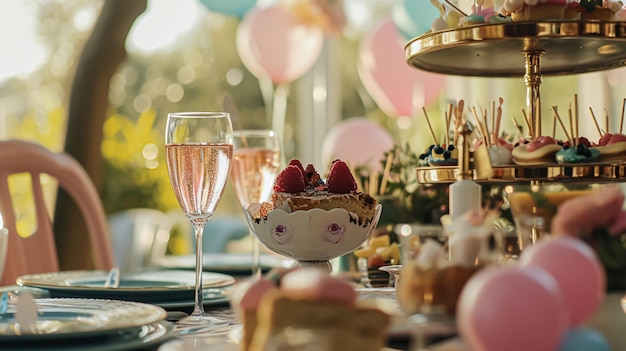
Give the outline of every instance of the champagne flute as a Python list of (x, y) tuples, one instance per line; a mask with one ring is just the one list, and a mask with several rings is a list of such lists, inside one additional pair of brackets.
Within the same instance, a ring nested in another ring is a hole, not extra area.
[[(280, 142), (275, 132), (271, 130), (240, 130), (234, 132), (233, 143), (234, 147), (233, 156), (233, 163), (230, 180), (234, 191), (240, 205), (245, 209), (249, 204), (270, 201), (274, 183), (280, 167)], [(250, 230), (253, 242), (252, 276), (261, 276), (260, 257), (260, 244)]]
[(170, 113), (167, 120), (165, 138), (165, 147), (170, 181), (179, 204), (194, 228), (196, 247), (195, 288), (195, 304), (192, 314), (178, 322), (179, 326), (193, 326), (195, 330), (206, 332), (212, 327), (224, 326), (227, 322), (206, 314), (202, 301), (202, 236), (205, 225), (214, 212), (221, 198), (230, 173), (233, 149), (233, 134), (230, 114), (223, 112), (181, 112), (179, 113)]

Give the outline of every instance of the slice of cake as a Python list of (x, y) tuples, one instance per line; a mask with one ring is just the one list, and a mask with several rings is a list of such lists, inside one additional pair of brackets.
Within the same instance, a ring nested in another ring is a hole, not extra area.
[[(386, 331), (390, 322), (389, 315), (377, 308), (363, 305), (357, 301), (357, 295), (352, 285), (348, 282), (315, 268), (304, 268), (289, 272), (280, 279), (280, 285), (266, 290), (267, 284), (259, 281), (251, 284), (242, 295), (247, 298), (234, 300), (242, 316), (244, 339), (241, 344), (241, 351), (261, 351), (271, 349), (281, 349), (281, 347), (313, 344), (326, 351), (343, 351), (347, 350), (380, 351), (384, 346), (386, 339)], [(256, 302), (256, 314), (252, 318), (254, 302)]]

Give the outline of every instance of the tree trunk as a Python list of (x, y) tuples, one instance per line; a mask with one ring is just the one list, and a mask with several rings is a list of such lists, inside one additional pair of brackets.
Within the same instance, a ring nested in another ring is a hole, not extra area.
[[(73, 82), (69, 105), (65, 151), (77, 159), (87, 171), (99, 191), (101, 190), (103, 162), (101, 151), (102, 129), (108, 106), (109, 81), (126, 56), (125, 43), (130, 29), (137, 18), (147, 8), (147, 0), (106, 0), (92, 33), (80, 57)], [(88, 269), (94, 267), (89, 250), (89, 241), (84, 222), (78, 208), (66, 192), (60, 189), (57, 198), (54, 222), (54, 228), (61, 269)]]

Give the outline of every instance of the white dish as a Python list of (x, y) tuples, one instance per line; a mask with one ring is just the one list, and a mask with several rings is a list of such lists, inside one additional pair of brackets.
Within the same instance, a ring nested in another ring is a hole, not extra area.
[[(103, 298), (148, 302), (179, 301), (192, 299), (195, 286), (195, 272), (183, 270), (162, 270), (132, 273), (121, 273), (119, 287), (104, 287), (104, 283), (109, 271), (97, 270), (93, 271), (69, 271), (50, 273), (28, 275), (17, 278), (18, 285), (47, 289), (52, 297), (80, 297)], [(219, 288), (228, 286), (233, 284), (236, 280), (231, 276), (219, 273), (205, 272), (203, 276), (203, 288)]]
[[(203, 254), (203, 269), (207, 271), (235, 274), (250, 274), (252, 267), (252, 254), (246, 254), (210, 253)], [(182, 269), (191, 270), (195, 269), (195, 255), (168, 255), (159, 260), (156, 264), (162, 267), (172, 269)], [(265, 254), (260, 256), (260, 265), (262, 270), (265, 271), (278, 267), (288, 267), (292, 264), (292, 260), (287, 258), (274, 255), (269, 255)]]
[[(24, 343), (15, 347), (22, 351), (116, 351), (142, 349), (147, 349), (151, 346), (162, 343), (175, 336), (174, 324), (166, 321), (159, 322), (145, 325), (133, 330), (121, 331), (118, 334), (101, 337), (81, 339), (70, 338), (63, 340), (57, 340), (53, 343), (45, 343), (41, 344), (37, 342), (29, 343)], [(8, 345), (2, 344), (3, 348)]]
[(127, 330), (137, 330), (142, 326), (162, 321), (166, 316), (166, 311), (160, 307), (148, 304), (125, 301), (90, 299), (70, 299), (58, 298), (54, 299), (36, 299), (38, 314), (37, 321), (25, 331), (15, 320), (16, 304), (10, 302), (6, 314), (0, 315), (0, 345), (4, 346), (13, 343), (25, 343), (35, 341), (39, 343), (60, 340), (67, 338), (94, 338), (118, 333)]

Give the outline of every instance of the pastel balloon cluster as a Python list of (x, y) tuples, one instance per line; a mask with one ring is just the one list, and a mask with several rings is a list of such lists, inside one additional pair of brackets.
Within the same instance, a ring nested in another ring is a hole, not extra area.
[[(320, 56), (324, 40), (324, 33), (321, 27), (305, 23), (284, 5), (278, 3), (270, 6), (254, 8), (247, 13), (239, 25), (236, 36), (236, 47), (243, 63), (253, 75), (260, 79), (270, 79), (274, 84), (288, 83), (300, 77), (310, 69)], [(227, 4), (231, 1), (219, 0)]]
[(570, 236), (561, 236), (541, 241), (524, 251), (518, 263), (507, 267), (491, 267), (478, 272), (466, 285), (460, 297), (457, 312), (458, 327), (463, 339), (473, 351), (505, 350), (510, 351), (575, 351), (590, 350), (609, 351), (610, 347), (602, 335), (595, 331), (582, 326), (593, 314), (604, 299), (606, 279), (603, 267), (591, 248), (582, 241)]
[(415, 69), (409, 66), (406, 61), (406, 55), (404, 49), (404, 40), (390, 17), (382, 20), (374, 26), (372, 30), (364, 35), (360, 43), (357, 67), (359, 76), (366, 90), (382, 111), (391, 117), (414, 116), (416, 109), (421, 112), (421, 107), (427, 105), (436, 100), (445, 86), (445, 76)]
[(353, 117), (342, 121), (336, 125), (329, 131), (324, 139), (322, 146), (322, 164), (330, 164), (333, 159), (342, 159), (348, 164), (354, 166), (366, 166), (371, 170), (382, 171), (381, 160), (384, 160), (385, 153), (393, 149), (395, 142), (390, 133), (380, 125), (363, 117)]

